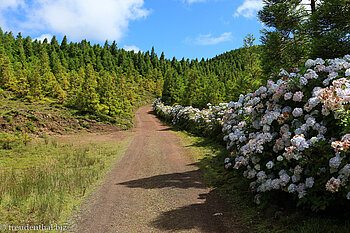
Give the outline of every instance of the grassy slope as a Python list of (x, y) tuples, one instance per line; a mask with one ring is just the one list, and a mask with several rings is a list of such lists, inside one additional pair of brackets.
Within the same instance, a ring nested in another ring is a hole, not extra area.
[[(29, 103), (9, 98), (2, 98), (0, 101), (0, 128), (1, 132), (24, 132), (32, 135), (57, 134), (61, 134), (74, 133), (78, 131), (88, 131), (106, 128), (104, 122), (98, 122), (93, 116), (85, 115), (79, 115), (77, 111), (57, 104), (48, 102), (34, 103)], [(117, 119), (117, 123), (115, 124), (115, 128), (126, 128), (128, 123), (128, 122), (123, 119)]]
[[(77, 111), (49, 101), (45, 101), (38, 103), (29, 103), (13, 98), (10, 92), (0, 95), (0, 224), (25, 225), (49, 224), (53, 223), (64, 224), (83, 199), (86, 194), (98, 184), (116, 161), (121, 158), (131, 141), (133, 134), (128, 131), (119, 132), (119, 130), (130, 128), (133, 123), (132, 118), (116, 118), (114, 124), (99, 121), (98, 117), (91, 115), (80, 115)], [(140, 100), (135, 108), (152, 102), (154, 97), (146, 93)], [(113, 137), (104, 138), (107, 134), (87, 134), (83, 132), (113, 132)], [(10, 149), (4, 149), (2, 143), (10, 140)], [(25, 146), (23, 139), (30, 141)], [(56, 135), (64, 135), (64, 140)]]
[(233, 210), (238, 214), (241, 221), (253, 232), (296, 232), (300, 233), (323, 232), (350, 232), (350, 222), (345, 214), (339, 213), (333, 215), (328, 213), (316, 214), (306, 212), (292, 207), (288, 207), (283, 209), (278, 206), (278, 202), (269, 206), (259, 207), (253, 203), (254, 196), (248, 191), (248, 187), (239, 176), (235, 177), (234, 172), (226, 173), (223, 166), (225, 157), (229, 154), (225, 147), (209, 139), (195, 136), (189, 133), (182, 131), (176, 133), (181, 137), (183, 146), (189, 150), (192, 155), (198, 162), (198, 166), (202, 169), (204, 177), (208, 185), (217, 191), (231, 205)]
[[(13, 97), (10, 92), (4, 92), (0, 97), (0, 132), (19, 133), (27, 133), (33, 135), (62, 134), (73, 133), (81, 131), (90, 131), (94, 132), (98, 130), (101, 131), (121, 129), (127, 129), (133, 126), (133, 116), (110, 117), (90, 115), (82, 115), (76, 110), (64, 106), (49, 100), (35, 103), (24, 102)], [(140, 97), (133, 110), (135, 110), (142, 106), (153, 103), (154, 96), (149, 93), (146, 93)]]
[(89, 142), (84, 142), (85, 135), (68, 136), (64, 141), (46, 137), (44, 140), (37, 140), (26, 146), (21, 145), (11, 150), (0, 149), (0, 183), (2, 184), (0, 188), (0, 217), (2, 224), (22, 225), (29, 224), (33, 225), (38, 224), (46, 224), (57, 223), (64, 224), (72, 210), (76, 209), (84, 196), (88, 192), (100, 181), (111, 167), (124, 153), (132, 139), (132, 133), (124, 132), (125, 135), (118, 140), (112, 140), (104, 139), (99, 142), (91, 142), (99, 139), (97, 134), (95, 139)]

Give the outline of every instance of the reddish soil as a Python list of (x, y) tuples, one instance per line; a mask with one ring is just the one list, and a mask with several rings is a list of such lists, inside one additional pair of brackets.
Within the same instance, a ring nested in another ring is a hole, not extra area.
[(26, 110), (15, 110), (6, 116), (0, 116), (0, 129), (2, 132), (6, 132), (10, 133), (15, 131), (20, 132), (27, 133), (33, 136), (46, 135), (70, 135), (83, 132), (115, 132), (121, 130), (116, 126), (108, 124), (104, 124), (93, 120), (71, 118), (60, 116), (60, 114), (54, 113), (45, 113), (37, 112)]
[(73, 231), (78, 232), (94, 232), (98, 233), (109, 232), (233, 232), (247, 232), (246, 228), (240, 227), (238, 218), (232, 213), (230, 208), (213, 192), (205, 185), (200, 172), (190, 159), (181, 145), (177, 136), (169, 127), (163, 125), (151, 112), (151, 107), (147, 106), (139, 109), (136, 113), (136, 123), (134, 139), (123, 158), (115, 166), (104, 182), (95, 193), (91, 194), (84, 203), (80, 216), (76, 222)]
[[(127, 137), (132, 135), (130, 132), (126, 131), (120, 131), (117, 127), (117, 131), (110, 131), (100, 132), (96, 131), (91, 133), (86, 132), (82, 132), (73, 134), (61, 135), (55, 135), (50, 137), (52, 138), (59, 142), (71, 142), (75, 144), (75, 143), (80, 145), (83, 144), (95, 143), (110, 142), (122, 140), (126, 138)], [(45, 140), (40, 138), (39, 138), (36, 140)]]

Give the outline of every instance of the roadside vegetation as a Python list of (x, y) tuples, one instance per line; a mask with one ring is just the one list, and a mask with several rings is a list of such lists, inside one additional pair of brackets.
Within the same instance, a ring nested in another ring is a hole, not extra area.
[(285, 196), (274, 196), (267, 202), (262, 205), (256, 205), (254, 202), (254, 195), (249, 190), (249, 183), (242, 180), (238, 174), (231, 172), (229, 174), (222, 164), (223, 162), (230, 154), (226, 147), (217, 141), (207, 137), (199, 137), (189, 132), (177, 129), (175, 125), (175, 132), (180, 136), (182, 145), (197, 162), (197, 166), (201, 169), (204, 178), (208, 186), (218, 193), (222, 198), (226, 200), (235, 214), (237, 214), (239, 221), (244, 225), (252, 232), (288, 232), (299, 233), (322, 232), (350, 232), (350, 222), (344, 209), (329, 209), (325, 212), (321, 212), (317, 214), (302, 207), (296, 207), (296, 202)]
[[(299, 1), (272, 1), (265, 1), (263, 9), (258, 13), (259, 19), (270, 29), (263, 32), (257, 65), (261, 71), (259, 76), (262, 86), (248, 94), (217, 103), (209, 103), (204, 107), (168, 101), (168, 97), (164, 96), (153, 103), (155, 113), (162, 119), (182, 129), (203, 137), (195, 140), (193, 145), (206, 148), (211, 144), (209, 138), (215, 141), (215, 150), (206, 154), (199, 162), (208, 183), (232, 204), (232, 210), (239, 214), (253, 232), (348, 232), (350, 223), (348, 219), (350, 194), (349, 185), (349, 107), (348, 102), (350, 67), (349, 63), (350, 39), (349, 35), (350, 7), (348, 1), (339, 0), (329, 1), (322, 1), (310, 12), (301, 6)], [(245, 46), (251, 49), (253, 39), (249, 34), (245, 40)]]
[(101, 135), (90, 136), (85, 134), (61, 137), (52, 137), (44, 136), (31, 142), (26, 145), (22, 144), (14, 145), (11, 150), (0, 148), (0, 218), (2, 224), (23, 225), (29, 224), (32, 225), (67, 224), (67, 220), (70, 216), (72, 211), (77, 209), (82, 199), (105, 175), (116, 161), (123, 155), (131, 140), (132, 134), (124, 131), (125, 135), (118, 140), (110, 139), (105, 135), (102, 141), (98, 140)]

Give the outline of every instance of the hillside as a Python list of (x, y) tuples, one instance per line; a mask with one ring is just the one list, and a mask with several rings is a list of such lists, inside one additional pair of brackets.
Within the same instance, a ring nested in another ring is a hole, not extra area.
[(85, 40), (78, 43), (68, 43), (65, 36), (60, 44), (54, 36), (51, 41), (32, 41), (30, 37), (22, 37), (20, 32), (15, 39), (11, 32), (4, 33), (0, 30), (0, 89), (12, 92), (15, 97), (26, 102), (36, 102), (50, 99), (64, 106), (77, 110), (83, 114), (88, 113), (93, 114), (103, 119), (124, 118), (131, 119), (134, 105), (135, 106), (142, 100), (144, 95), (163, 96), (164, 100), (169, 103), (181, 102), (183, 104), (192, 104), (199, 107), (204, 107), (208, 102), (217, 103), (237, 96), (247, 89), (251, 90), (260, 83), (259, 57), (256, 46), (247, 47), (230, 52), (209, 60), (188, 60), (166, 59), (163, 52), (159, 57), (154, 50), (136, 53), (118, 48), (116, 42), (109, 44), (107, 40), (104, 46), (94, 45)]

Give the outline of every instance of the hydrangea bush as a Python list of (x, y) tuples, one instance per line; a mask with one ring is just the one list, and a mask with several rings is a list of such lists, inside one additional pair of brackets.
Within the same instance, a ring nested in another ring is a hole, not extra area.
[(306, 61), (304, 72), (294, 68), (289, 72), (282, 69), (276, 82), (268, 81), (267, 85), (261, 87), (253, 93), (241, 95), (237, 102), (224, 103), (201, 110), (190, 107), (183, 107), (178, 105), (173, 107), (163, 105), (160, 100), (155, 100), (154, 107), (157, 114), (177, 124), (195, 129), (202, 129), (213, 130), (220, 127), (224, 135), (223, 139), (227, 144), (227, 148), (231, 153), (231, 157), (225, 159), (225, 168), (230, 169), (235, 169), (250, 181), (250, 190), (256, 193), (255, 200), (259, 204), (262, 194), (268, 194), (273, 191), (284, 191), (296, 196), (301, 204), (309, 203), (314, 210), (323, 209), (337, 201), (350, 199), (350, 160), (348, 151), (350, 146), (350, 135), (347, 131), (349, 127), (343, 127), (342, 122), (349, 122), (350, 80), (350, 54), (341, 59), (333, 59), (325, 61), (320, 59)]
[(228, 103), (222, 103), (217, 106), (212, 106), (209, 102), (207, 109), (200, 110), (191, 106), (185, 107), (178, 105), (172, 106), (174, 107), (164, 105), (160, 99), (156, 99), (153, 104), (153, 108), (157, 115), (162, 118), (183, 129), (188, 130), (199, 135), (207, 136), (211, 136), (220, 135), (222, 128), (223, 123), (222, 118), (224, 114), (228, 108)]

